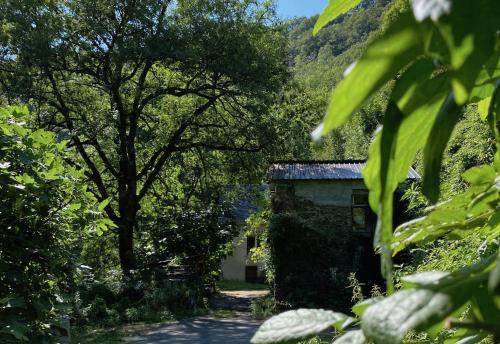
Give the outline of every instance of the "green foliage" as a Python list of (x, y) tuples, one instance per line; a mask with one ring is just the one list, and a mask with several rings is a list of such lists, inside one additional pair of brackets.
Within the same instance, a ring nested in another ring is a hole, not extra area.
[[(36, 1), (24, 0), (14, 2), (4, 1), (0, 3), (3, 24), (0, 45), (1, 93), (12, 99), (27, 99), (36, 111), (38, 123), (68, 138), (78, 155), (71, 157), (72, 163), (86, 166), (89, 171), (89, 186), (102, 203), (102, 207), (118, 228), (120, 240), (116, 240), (123, 272), (128, 276), (137, 267), (134, 243), (141, 209), (147, 208), (151, 198), (176, 198), (179, 184), (196, 193), (207, 183), (223, 178), (233, 181), (231, 175), (244, 171), (249, 177), (262, 170), (282, 119), (269, 111), (286, 77), (285, 41), (276, 21), (272, 7), (255, 0), (200, 0), (119, 2), (107, 0)], [(175, 179), (169, 172), (180, 174)]]
[(0, 108), (0, 192), (2, 200), (0, 204), (0, 300), (0, 341), (9, 342), (14, 339), (28, 342), (55, 341), (61, 332), (59, 325), (61, 315), (67, 312), (67, 297), (74, 279), (78, 240), (92, 233), (99, 234), (111, 227), (107, 219), (101, 218), (94, 196), (89, 192), (83, 181), (84, 172), (66, 165), (63, 160), (68, 156), (65, 142), (57, 142), (53, 133), (43, 130), (30, 130), (26, 125), (29, 115), (26, 107)]
[[(365, 301), (363, 305), (353, 307), (360, 326), (337, 339), (335, 343), (363, 343), (372, 341), (376, 343), (401, 343), (410, 331), (422, 332), (433, 338), (441, 331), (451, 330), (445, 334), (450, 343), (458, 342), (477, 343), (491, 335), (494, 342), (499, 340), (500, 311), (498, 281), (498, 240), (500, 236), (499, 213), (500, 137), (498, 127), (500, 100), (498, 89), (500, 39), (498, 18), (500, 7), (493, 1), (422, 1), (412, 2), (413, 13), (405, 11), (393, 21), (389, 20), (388, 28), (369, 44), (363, 55), (335, 89), (324, 123), (318, 129), (316, 134), (326, 133), (342, 124), (362, 106), (375, 92), (392, 79), (396, 79), (384, 117), (384, 124), (371, 147), (368, 165), (364, 171), (365, 182), (370, 190), (370, 205), (379, 217), (374, 247), (382, 254), (382, 269), (387, 279), (389, 296)], [(459, 115), (468, 103), (481, 102), (479, 106), (480, 116), (488, 122), (495, 138), (497, 147), (494, 164), (470, 168), (463, 175), (467, 188), (447, 201), (432, 207), (424, 217), (401, 226), (392, 234), (392, 215), (393, 193), (406, 176), (418, 152), (424, 150), (424, 193), (434, 203), (439, 197), (439, 177), (443, 153), (458, 121)], [(481, 260), (452, 272), (438, 271), (420, 273), (400, 278), (401, 290), (394, 292), (393, 288), (391, 255), (411, 245), (421, 245), (441, 237), (443, 241), (476, 237), (477, 232), (484, 248)], [(268, 320), (257, 334), (257, 342), (282, 341), (278, 334), (288, 332), (287, 341), (295, 341), (314, 334), (317, 321), (306, 313), (295, 312), (288, 328), (286, 318), (281, 322), (279, 316)], [(336, 324), (332, 318), (330, 325)]]
[(147, 258), (143, 260), (144, 266), (160, 261), (170, 260), (175, 258), (178, 263), (188, 266), (194, 274), (202, 283), (213, 284), (220, 273), (220, 261), (230, 253), (233, 238), (238, 234), (239, 228), (231, 219), (226, 206), (217, 204), (207, 205), (192, 205), (189, 209), (176, 208), (158, 208), (146, 218), (141, 219), (142, 227), (147, 233), (144, 243), (140, 249)]
[(262, 320), (270, 318), (272, 315), (276, 314), (277, 308), (276, 299), (275, 301), (274, 297), (269, 295), (264, 297), (253, 299), (250, 306), (253, 319)]
[[(171, 284), (161, 285), (153, 281), (149, 283), (145, 280), (132, 285), (122, 282), (117, 288), (98, 281), (87, 282), (87, 284), (80, 285), (75, 297), (75, 301), (73, 306), (72, 315), (78, 328), (83, 328), (89, 325), (96, 327), (112, 327), (126, 323), (170, 321), (194, 314), (198, 311), (203, 311), (203, 307), (197, 302), (201, 292), (194, 288), (183, 284), (175, 285)], [(134, 299), (130, 295), (135, 292)]]
[[(313, 222), (306, 208), (304, 215), (297, 212), (274, 214), (270, 221), (268, 243), (270, 249), (271, 265), (273, 269), (273, 286), (276, 299), (279, 303), (293, 308), (306, 307), (332, 307), (338, 310), (345, 310), (349, 308), (349, 300), (351, 293), (348, 287), (348, 274), (343, 271), (338, 271), (331, 268), (333, 262), (339, 265), (348, 265), (352, 260), (345, 252), (351, 249), (343, 244), (344, 240), (348, 241), (348, 233), (332, 230), (330, 226), (324, 227), (329, 220), (328, 216), (323, 224)], [(314, 220), (321, 222), (322, 218)]]
[(340, 15), (343, 14), (356, 6), (362, 1), (360, 0), (341, 0), (339, 1), (333, 1), (329, 2), (328, 6), (320, 16), (317, 21), (314, 27), (313, 34), (317, 34), (320, 29)]

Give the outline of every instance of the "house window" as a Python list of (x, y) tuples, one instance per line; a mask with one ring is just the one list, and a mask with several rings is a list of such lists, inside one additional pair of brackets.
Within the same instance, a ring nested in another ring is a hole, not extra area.
[(249, 255), (250, 251), (254, 248), (256, 247), (256, 237), (252, 236), (248, 236), (247, 239), (247, 255)]
[(352, 199), (352, 205), (355, 206), (367, 206), (369, 205), (368, 198), (368, 192), (365, 190), (353, 190)]
[(368, 200), (368, 192), (365, 190), (353, 190), (352, 199), (352, 222), (353, 230), (360, 231), (365, 231), (367, 228), (367, 217), (369, 209)]

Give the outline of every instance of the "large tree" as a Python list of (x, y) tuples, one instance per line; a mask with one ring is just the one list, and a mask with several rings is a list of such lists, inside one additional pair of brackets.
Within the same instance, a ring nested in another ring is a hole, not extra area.
[(141, 203), (161, 176), (165, 166), (176, 155), (192, 151), (257, 152), (272, 140), (273, 122), (268, 109), (285, 76), (285, 50), (281, 32), (273, 25), (273, 8), (256, 0), (35, 0), (1, 0), (0, 5), (2, 16), (0, 38), (0, 81), (5, 97), (31, 103), (40, 123), (57, 132), (61, 138), (67, 138), (79, 157), (68, 162), (86, 167), (95, 194), (102, 201), (110, 199), (104, 210), (118, 227), (120, 264), (125, 274), (135, 267), (133, 238)]

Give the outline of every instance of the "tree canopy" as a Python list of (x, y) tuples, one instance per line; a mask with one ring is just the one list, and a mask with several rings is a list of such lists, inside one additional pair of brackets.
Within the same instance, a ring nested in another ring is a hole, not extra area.
[(0, 10), (3, 14), (0, 67), (3, 93), (9, 99), (29, 102), (38, 115), (37, 122), (67, 139), (78, 153), (79, 159), (68, 159), (75, 166), (85, 166), (93, 191), (100, 201), (109, 200), (104, 211), (118, 227), (121, 265), (125, 273), (134, 267), (133, 233), (141, 203), (161, 176), (167, 161), (182, 153), (196, 151), (259, 152), (273, 139), (272, 117), (268, 114), (269, 105), (285, 77), (284, 42), (279, 30), (273, 27), (273, 8), (256, 1), (203, 1), (199, 0), (167, 1), (36, 1), (1, 2)]

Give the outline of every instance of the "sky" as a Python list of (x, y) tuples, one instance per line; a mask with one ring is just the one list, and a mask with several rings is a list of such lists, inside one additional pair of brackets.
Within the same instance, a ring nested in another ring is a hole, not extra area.
[(301, 16), (310, 16), (321, 13), (328, 3), (328, 0), (278, 0), (278, 15), (282, 18), (291, 18)]

